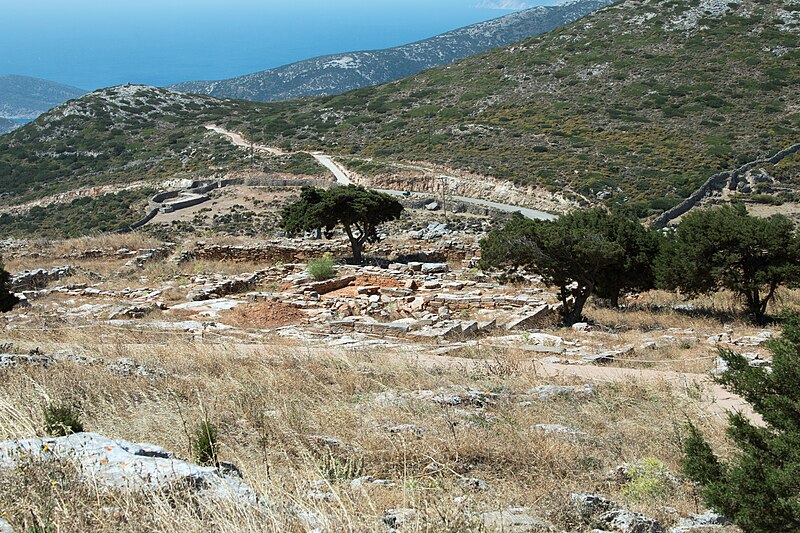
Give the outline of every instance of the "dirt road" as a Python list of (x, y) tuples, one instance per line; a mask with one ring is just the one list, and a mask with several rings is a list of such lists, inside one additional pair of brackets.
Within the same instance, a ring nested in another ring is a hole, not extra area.
[[(524, 216), (531, 219), (546, 220), (553, 220), (556, 216), (545, 212), (509, 204), (494, 202), (478, 198), (473, 198), (462, 196), (447, 196), (456, 201), (490, 208), (505, 212), (519, 212)], [(234, 145), (277, 155), (286, 155), (287, 153), (275, 148), (262, 145), (249, 143), (241, 134), (227, 130), (215, 125), (206, 125), (207, 129), (228, 137)], [(334, 176), (339, 185), (350, 185), (352, 181), (347, 171), (330, 156), (320, 152), (304, 152), (313, 156), (317, 162), (328, 169)], [(381, 189), (379, 190), (396, 196), (405, 194), (420, 195), (420, 193), (409, 193), (401, 191)]]

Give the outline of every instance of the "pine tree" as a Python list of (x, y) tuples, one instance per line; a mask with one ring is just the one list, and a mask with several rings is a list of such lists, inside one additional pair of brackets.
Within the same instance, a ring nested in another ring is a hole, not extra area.
[(787, 317), (781, 338), (770, 342), (769, 347), (773, 355), (772, 371), (762, 367), (751, 367), (743, 356), (729, 350), (722, 350), (720, 355), (727, 363), (730, 369), (716, 379), (728, 390), (743, 397), (763, 419), (763, 425), (756, 425), (740, 413), (730, 413), (727, 434), (739, 450), (726, 462), (718, 458), (696, 427), (690, 426), (685, 445), (684, 473), (702, 486), (702, 494), (707, 505), (729, 517), (746, 532), (785, 531), (800, 531), (800, 316), (793, 315)]
[(609, 299), (616, 306), (621, 294), (630, 291), (651, 289), (653, 285), (652, 263), (658, 252), (659, 242), (657, 234), (647, 230), (637, 221), (601, 208), (574, 211), (551, 221), (530, 220), (516, 213), (504, 227), (494, 229), (481, 242), (482, 268), (523, 267), (541, 276), (546, 283), (558, 287), (564, 321), (568, 326), (581, 320), (584, 306), (591, 295)]

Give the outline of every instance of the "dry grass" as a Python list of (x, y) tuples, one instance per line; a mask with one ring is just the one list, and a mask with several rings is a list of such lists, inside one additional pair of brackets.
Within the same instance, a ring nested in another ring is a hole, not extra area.
[(121, 234), (109, 233), (93, 236), (71, 239), (63, 241), (55, 241), (52, 245), (51, 251), (52, 255), (59, 257), (69, 257), (80, 253), (86, 250), (116, 250), (123, 249), (136, 250), (154, 248), (160, 247), (162, 243), (158, 240), (140, 232), (132, 232)]
[[(293, 509), (313, 510), (331, 530), (373, 530), (387, 508), (414, 507), (420, 514), (411, 531), (458, 531), (478, 529), (474, 512), (523, 506), (567, 529), (572, 519), (564, 510), (570, 491), (598, 491), (624, 502), (622, 488), (606, 474), (618, 465), (654, 456), (678, 472), (680, 429), (687, 416), (697, 421), (718, 443), (721, 436), (720, 422), (705, 418), (696, 401), (665, 383), (624, 383), (604, 385), (589, 399), (565, 398), (519, 405), (527, 390), (545, 381), (528, 371), (519, 356), (496, 353), (488, 362), (419, 360), (395, 352), (339, 352), (267, 339), (264, 346), (208, 345), (184, 337), (120, 333), (110, 338), (101, 330), (73, 330), (66, 335), (26, 339), (19, 334), (13, 339), (22, 350), (37, 345), (47, 352), (78, 347), (103, 361), (125, 356), (165, 369), (169, 376), (155, 380), (113, 374), (102, 364), (83, 366), (72, 363), (0, 370), (0, 439), (27, 437), (41, 430), (43, 405), (56, 399), (78, 402), (88, 430), (137, 442), (153, 442), (188, 458), (190, 451), (189, 433), (205, 411), (222, 430), (222, 458), (239, 464), (251, 486), (276, 504), (270, 514), (223, 505), (175, 503), (173, 495), (140, 496), (103, 492), (98, 488), (76, 482), (68, 464), (34, 465), (25, 473), (2, 473), (0, 496), (0, 505), (21, 528), (46, 518), (59, 530), (136, 531), (140, 527), (154, 531), (220, 531), (301, 530)], [(348, 448), (333, 452), (338, 464), (355, 465), (358, 473), (393, 480), (397, 486), (350, 490), (349, 479), (356, 471), (325, 477), (328, 452), (309, 444), (305, 436), (322, 434), (340, 439)], [(441, 406), (426, 399), (403, 398), (403, 394), (441, 387), (448, 389), (468, 387), (499, 394), (496, 404), (482, 408)], [(679, 484), (665, 498), (624, 503), (666, 521), (673, 519), (663, 510), (666, 504), (684, 512), (697, 511), (690, 487)], [(536, 431), (535, 424), (559, 423), (585, 433), (577, 441)], [(324, 480), (336, 501), (322, 503), (307, 495), (309, 481)], [(461, 477), (479, 477), (491, 484), (489, 493), (471, 493), (458, 484)], [(376, 394), (395, 390), (402, 398), (388, 403), (376, 401)], [(403, 424), (417, 426), (421, 432), (389, 433), (386, 428)], [(454, 498), (468, 494), (468, 503), (453, 503)]]

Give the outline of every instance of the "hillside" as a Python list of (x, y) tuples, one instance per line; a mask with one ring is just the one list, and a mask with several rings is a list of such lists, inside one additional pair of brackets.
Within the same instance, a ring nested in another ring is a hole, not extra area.
[(425, 40), (391, 49), (355, 52), (323, 56), (244, 76), (225, 80), (184, 82), (171, 87), (182, 92), (205, 94), (225, 98), (235, 98), (264, 102), (310, 96), (340, 94), (350, 90), (396, 80), (435, 66), (445, 65), (476, 54), (546, 32), (575, 20), (601, 7), (610, 4), (612, 0), (579, 0), (565, 5), (537, 7), (459, 29)]
[[(41, 79), (15, 75), (0, 76), (0, 118), (34, 118), (56, 106), (71, 99), (77, 98), (86, 93), (84, 90)], [(0, 126), (0, 133), (3, 133), (2, 126)]]
[(12, 204), (85, 186), (163, 177), (181, 173), (209, 172), (215, 163), (226, 163), (225, 155), (215, 148), (215, 143), (227, 147), (226, 143), (214, 139), (208, 140), (194, 125), (199, 121), (217, 119), (225, 110), (218, 100), (205, 96), (186, 95), (172, 91), (142, 86), (130, 85), (101, 90), (64, 104), (8, 135), (0, 137), (0, 188)]
[[(79, 186), (113, 182), (202, 176), (243, 164), (247, 150), (233, 150), (225, 138), (208, 134), (202, 125), (214, 122), (258, 142), (287, 149), (317, 149), (334, 154), (352, 169), (380, 184), (398, 174), (397, 162), (427, 162), (457, 171), (544, 188), (583, 202), (621, 203), (642, 216), (665, 210), (685, 198), (711, 175), (773, 153), (800, 140), (800, 49), (798, 43), (800, 4), (776, 0), (728, 4), (712, 1), (669, 0), (644, 2), (625, 0), (553, 32), (385, 85), (357, 90), (343, 95), (273, 103), (256, 103), (186, 95), (169, 90), (132, 86), (99, 91), (57, 109), (0, 139), (0, 190), (7, 192), (6, 203), (17, 203)], [(788, 184), (799, 184), (800, 156), (794, 155), (766, 171)], [(394, 182), (400, 188), (413, 188), (413, 182)], [(412, 165), (403, 178), (414, 180)]]
[[(273, 104), (246, 126), (262, 135), (262, 141), (291, 143), (378, 159), (423, 160), (522, 183), (539, 184), (554, 190), (571, 189), (582, 195), (630, 204), (641, 214), (674, 205), (714, 173), (777, 151), (800, 140), (800, 49), (798, 45), (800, 5), (795, 1), (767, 0), (727, 3), (716, 0), (669, 0), (644, 2), (627, 0), (549, 33), (390, 84), (312, 101)], [(774, 171), (783, 179), (795, 176), (800, 165), (796, 156)], [(380, 165), (371, 162), (372, 172), (381, 172)]]

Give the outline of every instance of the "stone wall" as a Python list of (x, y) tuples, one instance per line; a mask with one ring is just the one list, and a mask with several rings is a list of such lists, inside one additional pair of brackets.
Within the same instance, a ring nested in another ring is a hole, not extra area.
[(689, 197), (678, 205), (665, 212), (653, 221), (652, 225), (655, 229), (664, 227), (671, 221), (687, 212), (703, 200), (710, 192), (722, 189), (727, 184), (731, 184), (735, 187), (739, 177), (759, 165), (772, 164), (777, 164), (786, 157), (800, 151), (800, 142), (777, 153), (769, 158), (750, 162), (734, 170), (721, 172), (712, 176)]

